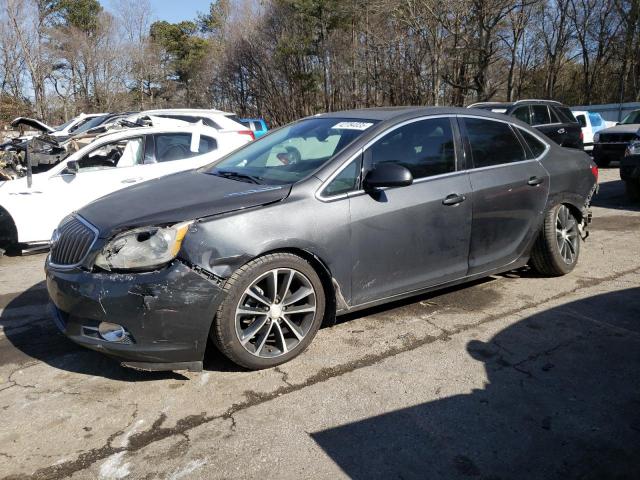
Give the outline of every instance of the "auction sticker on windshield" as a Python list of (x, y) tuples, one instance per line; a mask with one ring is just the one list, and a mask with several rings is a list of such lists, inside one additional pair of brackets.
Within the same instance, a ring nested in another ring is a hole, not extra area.
[(340, 122), (332, 127), (334, 129), (362, 130), (365, 130), (374, 124), (370, 122), (362, 122), (344, 121)]

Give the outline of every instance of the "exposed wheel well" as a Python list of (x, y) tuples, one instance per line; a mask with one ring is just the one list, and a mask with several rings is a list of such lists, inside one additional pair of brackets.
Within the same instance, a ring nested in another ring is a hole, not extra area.
[(290, 253), (298, 256), (309, 262), (318, 275), (322, 283), (325, 293), (326, 302), (324, 319), (323, 320), (323, 326), (329, 326), (335, 324), (336, 314), (336, 293), (331, 273), (329, 269), (323, 261), (315, 255), (303, 249), (297, 248), (285, 248), (281, 249), (277, 249), (265, 252), (259, 256), (275, 253)]

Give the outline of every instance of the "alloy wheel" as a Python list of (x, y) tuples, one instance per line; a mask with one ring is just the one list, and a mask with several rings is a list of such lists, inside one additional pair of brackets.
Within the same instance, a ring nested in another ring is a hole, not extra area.
[(299, 271), (289, 268), (277, 268), (262, 274), (245, 289), (236, 308), (235, 317), (236, 334), (242, 346), (251, 354), (259, 357), (270, 358), (281, 356), (296, 348), (309, 332), (316, 316), (316, 292), (310, 280)]
[(579, 240), (578, 235), (579, 234), (577, 222), (566, 205), (562, 205), (558, 210), (556, 218), (556, 235), (559, 252), (565, 263), (569, 265), (573, 264), (576, 258)]

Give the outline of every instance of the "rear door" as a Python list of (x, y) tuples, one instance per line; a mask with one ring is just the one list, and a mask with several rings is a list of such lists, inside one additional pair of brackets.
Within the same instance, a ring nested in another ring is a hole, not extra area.
[(549, 108), (546, 104), (535, 104), (530, 106), (531, 110), (531, 125), (543, 133), (559, 145), (562, 145), (566, 130), (563, 125), (555, 116), (552, 118)]
[(464, 168), (454, 120), (450, 116), (415, 120), (393, 128), (365, 150), (363, 156), (366, 171), (382, 163), (397, 163), (406, 167), (412, 172), (415, 181), (409, 186), (350, 194), (353, 263), (352, 272), (352, 303), (357, 305), (456, 279), (466, 275), (471, 222), (471, 193), (468, 175)]
[(488, 271), (513, 263), (525, 253), (540, 226), (549, 190), (549, 175), (536, 157), (542, 157), (547, 149), (533, 153), (509, 123), (491, 119), (475, 117), (461, 117), (460, 122), (468, 155), (473, 160), (470, 178), (473, 195), (472, 222), (469, 258), (469, 275)]

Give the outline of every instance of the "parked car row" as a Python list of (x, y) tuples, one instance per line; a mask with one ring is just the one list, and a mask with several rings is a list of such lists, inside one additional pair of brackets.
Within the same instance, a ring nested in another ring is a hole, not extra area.
[[(137, 183), (172, 173), (199, 167), (242, 146), (254, 138), (252, 131), (231, 119), (229, 114), (220, 111), (179, 109), (147, 111), (131, 114), (111, 114), (91, 117), (84, 125), (91, 127), (76, 133), (54, 148), (37, 150), (33, 145), (30, 155), (42, 165), (53, 166), (49, 170), (34, 174), (31, 179), (20, 176), (14, 180), (0, 183), (0, 247), (47, 245), (56, 226), (66, 215), (99, 197)], [(39, 137), (21, 141), (37, 145), (43, 139)]]
[[(597, 188), (598, 169), (589, 156), (576, 148), (563, 148), (531, 125), (546, 126), (541, 120), (568, 120), (565, 108), (552, 103), (524, 103), (525, 121), (487, 111), (455, 108), (382, 108), (328, 113), (299, 120), (212, 161), (209, 154), (228, 140), (219, 132), (208, 134), (200, 122), (185, 131), (140, 126), (94, 142), (63, 161), (53, 177), (41, 177), (61, 192), (90, 175), (113, 175), (111, 191), (165, 163), (185, 166), (184, 171), (162, 176), (160, 172), (87, 204), (63, 193), (66, 211), (76, 210), (61, 220), (52, 237), (45, 279), (59, 329), (73, 341), (111, 356), (134, 368), (154, 370), (200, 370), (209, 340), (235, 363), (251, 369), (271, 367), (290, 360), (305, 350), (323, 322), (333, 322), (335, 316), (530, 264), (542, 275), (563, 275), (575, 268), (590, 219), (589, 203)], [(29, 196), (7, 184), (0, 188), (1, 198), (34, 203), (47, 189), (38, 186)], [(88, 181), (81, 191), (99, 188), (96, 181)], [(567, 141), (578, 147), (578, 136)], [(91, 192), (92, 198), (105, 192)]]

